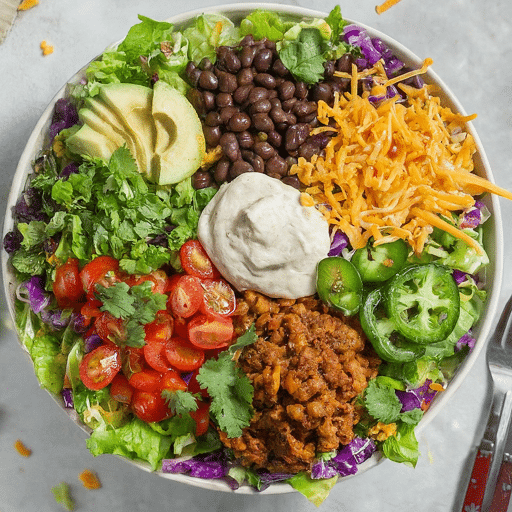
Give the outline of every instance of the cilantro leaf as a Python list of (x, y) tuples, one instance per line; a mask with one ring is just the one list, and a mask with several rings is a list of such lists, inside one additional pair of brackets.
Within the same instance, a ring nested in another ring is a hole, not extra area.
[(280, 58), (288, 70), (298, 79), (310, 84), (316, 83), (323, 77), (324, 71), (324, 42), (320, 31), (316, 28), (302, 28), (297, 39), (286, 44), (279, 53)]
[(255, 331), (255, 327), (252, 323), (247, 331), (237, 339), (238, 340), (227, 349), (232, 355), (238, 350), (244, 348), (244, 347), (253, 343), (257, 341), (257, 335)]
[(364, 401), (369, 414), (377, 420), (387, 424), (397, 421), (399, 418), (402, 405), (399, 399), (396, 395), (394, 389), (377, 383), (375, 380), (371, 380), (366, 388), (365, 393)]
[(134, 302), (134, 298), (130, 293), (130, 288), (128, 284), (123, 282), (119, 282), (109, 287), (105, 287), (101, 285), (97, 285), (98, 297), (102, 302), (101, 311), (107, 311), (117, 318), (128, 319), (135, 313)]
[(181, 390), (176, 390), (164, 389), (162, 392), (162, 396), (173, 413), (177, 415), (182, 415), (189, 412), (196, 411), (198, 407), (197, 402), (197, 395)]
[(231, 438), (241, 436), (243, 428), (249, 426), (253, 414), (252, 401), (254, 392), (251, 381), (232, 359), (229, 352), (225, 351), (219, 355), (218, 360), (212, 359), (206, 361), (200, 369), (196, 379), (202, 388), (207, 388), (211, 398), (210, 413), (218, 424), (220, 429), (225, 432)]

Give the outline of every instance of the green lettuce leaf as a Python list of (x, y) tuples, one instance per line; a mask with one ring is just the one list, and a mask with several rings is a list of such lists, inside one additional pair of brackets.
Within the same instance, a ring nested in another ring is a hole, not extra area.
[(61, 351), (61, 346), (59, 340), (55, 337), (51, 335), (44, 335), (42, 336), (36, 336), (33, 341), (30, 354), (34, 364), (35, 373), (42, 388), (54, 394), (58, 394), (62, 390), (66, 365), (66, 357)]
[(328, 479), (313, 479), (304, 473), (299, 473), (286, 481), (293, 487), (293, 488), (302, 494), (312, 503), (318, 507), (323, 503), (338, 480), (338, 476)]

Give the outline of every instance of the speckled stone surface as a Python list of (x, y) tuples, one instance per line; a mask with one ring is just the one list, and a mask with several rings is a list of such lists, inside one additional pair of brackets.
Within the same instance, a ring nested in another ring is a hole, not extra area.
[[(29, 360), (17, 344), (2, 292), (0, 301), (0, 512), (50, 512), (62, 510), (54, 501), (50, 488), (65, 480), (71, 485), (77, 511), (144, 512), (182, 511), (265, 512), (269, 510), (304, 512), (317, 509), (298, 493), (270, 496), (236, 495), (205, 490), (166, 480), (140, 470), (113, 456), (91, 457), (85, 445), (86, 434), (71, 422), (47, 394), (39, 388)], [(510, 153), (512, 145), (512, 4), (507, 0), (432, 0), (405, 0), (380, 16), (375, 13), (374, 0), (340, 1), (344, 17), (367, 24), (393, 37), (422, 58), (433, 57), (435, 71), (457, 96), (467, 112), (479, 114), (474, 124), (483, 143), (497, 183), (512, 190), (512, 171)], [(19, 15), (13, 28), (0, 49), (0, 209), (4, 213), (11, 180), (27, 139), (43, 110), (67, 79), (108, 45), (122, 38), (140, 14), (162, 20), (174, 14), (218, 4), (217, 0), (146, 0), (83, 0), (77, 3), (64, 0), (41, 1), (38, 6)], [(419, 436), (422, 457), (414, 470), (387, 461), (365, 473), (337, 484), (320, 509), (348, 512), (439, 512), (460, 510), (474, 448), (482, 431), (487, 412), (490, 389), (484, 357), (482, 353), (471, 373), (445, 407)], [(500, 204), (505, 221), (505, 261), (501, 296), (504, 301), (512, 291), (512, 244), (508, 220), (512, 215), (512, 204), (503, 200)], [(96, 471), (104, 486), (99, 490), (85, 490), (77, 477), (86, 467)], [(329, 12), (335, 2), (317, 0), (313, 3), (302, 0), (287, 3)], [(12, 446), (18, 438), (33, 450), (30, 458), (22, 458)], [(55, 52), (43, 58), (39, 46), (43, 39), (54, 45)]]

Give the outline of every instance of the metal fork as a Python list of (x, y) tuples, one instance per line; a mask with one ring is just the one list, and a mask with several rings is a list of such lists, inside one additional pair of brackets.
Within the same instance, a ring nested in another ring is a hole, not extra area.
[[(510, 428), (512, 412), (512, 296), (505, 305), (495, 331), (489, 341), (486, 356), (492, 380), (493, 399), (486, 428), (477, 451), (463, 506), (462, 512), (477, 510), (482, 511), (488, 510), (498, 478), (499, 466), (501, 461), (507, 461), (509, 454), (504, 458), (505, 444)], [(505, 512), (506, 508), (500, 511)]]

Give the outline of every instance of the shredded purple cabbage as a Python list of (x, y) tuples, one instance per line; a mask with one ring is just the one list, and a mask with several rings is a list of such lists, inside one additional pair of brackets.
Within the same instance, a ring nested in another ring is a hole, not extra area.
[(44, 213), (43, 208), (42, 191), (38, 190), (33, 187), (28, 187), (20, 197), (13, 209), (13, 217), (19, 222), (23, 222), (28, 223), (33, 220), (40, 221), (47, 221), (48, 219), (46, 214)]
[(60, 179), (66, 180), (72, 174), (76, 174), (79, 172), (79, 168), (76, 162), (71, 162), (63, 168), (59, 175)]
[(23, 235), (21, 233), (18, 229), (14, 229), (14, 230), (7, 233), (4, 238), (3, 243), (4, 248), (8, 254), (12, 254), (21, 248), (21, 243), (23, 239)]
[(61, 391), (61, 395), (63, 399), (65, 408), (70, 408), (71, 410), (74, 406), (72, 390), (69, 388), (65, 388)]
[(96, 334), (93, 334), (89, 336), (84, 338), (84, 353), (88, 353), (100, 346), (103, 345), (103, 341), (100, 337), (100, 336)]
[(464, 346), (468, 347), (470, 352), (472, 351), (475, 345), (476, 341), (477, 340), (473, 337), (471, 329), (469, 331), (460, 338), (457, 343), (455, 347), (455, 351), (460, 351)]
[(217, 479), (226, 477), (229, 469), (224, 457), (219, 457), (214, 454), (207, 454), (210, 456), (197, 456), (193, 458), (185, 460), (181, 459), (164, 459), (162, 462), (162, 471), (165, 473), (174, 473), (187, 474), (194, 477), (206, 479)]
[(64, 129), (69, 128), (78, 123), (79, 119), (76, 109), (69, 99), (61, 98), (56, 102), (51, 124), (49, 130), (49, 136), (52, 141), (58, 133)]
[(41, 319), (45, 324), (49, 325), (52, 329), (57, 331), (65, 329), (69, 325), (70, 319), (70, 315), (62, 310), (53, 310), (43, 309), (40, 313)]
[(452, 273), (452, 275), (457, 285), (459, 285), (466, 281), (467, 279), (468, 274), (460, 270), (456, 269), (454, 269)]
[(45, 291), (44, 286), (44, 279), (40, 276), (34, 276), (24, 283), (24, 285), (28, 293), (29, 303), (32, 310), (36, 314), (40, 313), (50, 305), (51, 301), (51, 296)]
[(340, 231), (336, 231), (332, 241), (330, 249), (327, 256), (340, 256), (342, 252), (349, 244), (348, 238), (346, 234)]
[(413, 390), (402, 391), (396, 390), (395, 392), (402, 404), (402, 408), (401, 412), (406, 412), (413, 409), (428, 405), (436, 395), (437, 391), (431, 389), (430, 386), (433, 380), (426, 379), (423, 385)]
[(471, 228), (475, 228), (480, 225), (482, 220), (482, 216), (481, 212), (479, 208), (475, 208), (463, 213), (460, 220), (460, 229)]
[(356, 474), (358, 469), (357, 466), (369, 458), (376, 450), (376, 446), (373, 440), (369, 438), (365, 439), (356, 437), (350, 443), (340, 450), (338, 454), (331, 459), (326, 461), (320, 461), (312, 466), (311, 477), (314, 479), (325, 478), (329, 478), (336, 475), (345, 476)]

